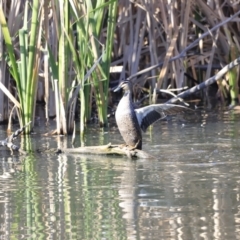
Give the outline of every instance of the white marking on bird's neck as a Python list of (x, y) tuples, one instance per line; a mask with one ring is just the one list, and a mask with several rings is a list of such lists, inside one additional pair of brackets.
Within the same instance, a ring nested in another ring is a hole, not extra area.
[(131, 94), (130, 90), (125, 90), (124, 95), (125, 96), (129, 95), (131, 98)]

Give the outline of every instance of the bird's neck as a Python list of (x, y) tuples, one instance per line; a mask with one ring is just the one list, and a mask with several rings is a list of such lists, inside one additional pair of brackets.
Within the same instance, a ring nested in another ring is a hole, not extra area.
[(124, 93), (124, 94), (120, 102), (121, 102), (122, 106), (124, 106), (124, 108), (128, 108), (130, 109), (134, 108), (133, 105), (132, 92), (130, 90), (126, 90)]
[(131, 99), (132, 96), (130, 95), (132, 95), (130, 90), (126, 90), (124, 93), (124, 97), (129, 97)]

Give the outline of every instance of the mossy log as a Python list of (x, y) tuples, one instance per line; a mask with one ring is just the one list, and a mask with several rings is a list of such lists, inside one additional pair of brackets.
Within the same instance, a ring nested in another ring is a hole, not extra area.
[(136, 149), (132, 149), (126, 146), (118, 145), (113, 145), (110, 143), (106, 145), (96, 146), (89, 146), (74, 148), (68, 148), (61, 150), (58, 151), (58, 153), (73, 154), (80, 154), (99, 155), (110, 155), (114, 156), (115, 155), (122, 156), (126, 156), (130, 159), (136, 159), (140, 158), (149, 159), (154, 159), (155, 157), (149, 154), (144, 151)]

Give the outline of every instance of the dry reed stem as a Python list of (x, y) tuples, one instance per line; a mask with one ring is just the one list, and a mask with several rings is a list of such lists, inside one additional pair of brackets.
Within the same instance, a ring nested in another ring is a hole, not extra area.
[(178, 28), (177, 28), (173, 36), (169, 47), (167, 51), (165, 59), (163, 63), (162, 68), (160, 73), (158, 82), (157, 87), (159, 89), (161, 88), (162, 84), (162, 83), (164, 79), (167, 75), (167, 71), (169, 66), (169, 62), (176, 44), (177, 38), (179, 32)]
[(210, 55), (207, 69), (206, 74), (206, 79), (210, 78), (212, 67), (213, 62), (216, 49), (217, 49), (217, 42), (219, 35), (219, 29), (218, 29), (214, 37), (212, 33), (210, 33), (212, 37), (212, 49)]

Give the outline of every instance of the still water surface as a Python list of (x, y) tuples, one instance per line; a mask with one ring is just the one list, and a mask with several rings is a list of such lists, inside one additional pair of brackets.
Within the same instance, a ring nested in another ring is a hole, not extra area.
[[(200, 239), (240, 239), (240, 115), (222, 112), (217, 114), (205, 115), (199, 121), (182, 123), (178, 121), (164, 122), (158, 122), (144, 134), (143, 149), (156, 157), (156, 160), (141, 160), (133, 161), (120, 157), (109, 157), (70, 155), (57, 155), (47, 152), (48, 148), (57, 148), (59, 143), (57, 137), (41, 137), (37, 134), (27, 141), (15, 141), (32, 149), (34, 153), (27, 156), (11, 155), (8, 150), (0, 149), (0, 239), (107, 239), (111, 240), (124, 239), (181, 239), (185, 240)], [(116, 128), (112, 127), (107, 133), (96, 128), (89, 129), (86, 138), (86, 145), (96, 145), (109, 143), (122, 143), (121, 138)], [(0, 132), (0, 139), (4, 139), (6, 134), (2, 126)], [(65, 142), (62, 137), (61, 144), (70, 145), (70, 139)], [(36, 128), (37, 133), (46, 131), (41, 128)], [(41, 149), (42, 153), (36, 153), (37, 149)]]

